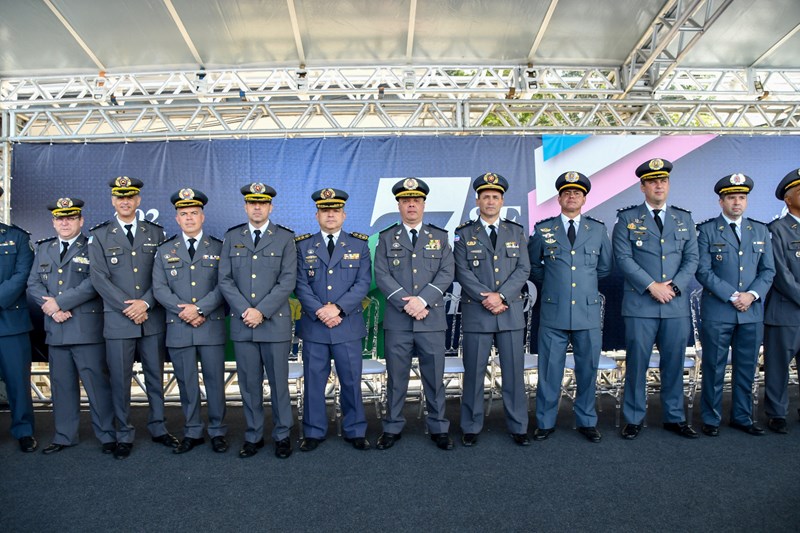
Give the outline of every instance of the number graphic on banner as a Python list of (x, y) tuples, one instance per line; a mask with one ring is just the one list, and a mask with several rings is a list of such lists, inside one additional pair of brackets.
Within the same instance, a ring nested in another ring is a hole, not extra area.
[(145, 213), (143, 210), (139, 209), (136, 210), (138, 220), (147, 220), (151, 222), (157, 222), (159, 215), (159, 211), (154, 208), (147, 210)]

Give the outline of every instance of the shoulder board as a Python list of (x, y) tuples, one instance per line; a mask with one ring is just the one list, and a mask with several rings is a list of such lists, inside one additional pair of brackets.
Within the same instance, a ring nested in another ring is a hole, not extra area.
[(297, 242), (305, 240), (313, 236), (312, 235), (311, 233), (305, 233), (307, 234), (300, 235), (295, 237), (295, 242)]
[(771, 227), (773, 225), (777, 223), (781, 220), (782, 220), (782, 216), (781, 218), (777, 218), (772, 220), (771, 222), (767, 223), (767, 227)]
[(544, 222), (558, 218), (558, 216), (555, 216), (551, 217), (547, 217), (549, 218), (542, 219), (536, 222), (535, 225), (538, 225)]
[(94, 231), (94, 230), (107, 225), (111, 223), (111, 220), (107, 220), (96, 225), (90, 229), (90, 231)]
[(696, 226), (704, 225), (713, 221), (716, 220), (716, 217), (712, 217), (697, 223), (696, 222)]
[(152, 221), (145, 219), (142, 221), (140, 221), (160, 228), (163, 229), (163, 226), (153, 221)]
[(174, 240), (179, 235), (175, 234), (171, 236), (170, 236), (163, 240), (159, 242), (158, 246), (161, 246), (170, 242)]
[(445, 229), (439, 227), (432, 224), (426, 223), (425, 225), (431, 228), (436, 229), (443, 232), (447, 233), (449, 232)]
[(637, 204), (633, 204), (635, 205), (632, 205), (624, 207), (617, 209), (617, 212), (620, 212), (635, 208), (639, 207), (639, 205)]
[(21, 227), (14, 224), (10, 224), (10, 227), (16, 228), (17, 229), (29, 235), (29, 236), (31, 235), (30, 232)]
[(53, 237), (46, 238), (36, 241), (37, 246), (39, 244), (40, 244), (56, 240), (57, 238), (57, 236), (53, 236)]
[(587, 215), (582, 215), (586, 218), (593, 221), (598, 223), (602, 225), (606, 225), (605, 224), (603, 221), (591, 216)]
[(520, 226), (518, 227), (523, 227), (522, 224), (519, 223), (515, 221), (505, 218), (504, 217), (503, 221), (510, 224)]
[(248, 224), (246, 223), (242, 223), (229, 228), (230, 229), (226, 230), (226, 233), (236, 229), (238, 229)]
[(220, 243), (224, 242), (223, 241), (223, 240), (214, 236), (209, 235), (208, 238), (213, 241)]
[(465, 221), (458, 226), (457, 226), (456, 230), (459, 230), (463, 228), (472, 224), (473, 222), (472, 220), (469, 220)]
[(393, 228), (394, 228), (400, 224), (399, 222), (396, 222), (394, 223), (380, 231), (381, 234)]
[(278, 224), (274, 224), (278, 227), (291, 233), (293, 233), (295, 232), (291, 229), (285, 226)]
[(680, 211), (682, 211), (691, 214), (691, 212), (690, 210), (677, 206), (673, 205), (670, 207), (672, 207)]
[(763, 222), (762, 221), (747, 217), (748, 220), (752, 222), (760, 225), (764, 225), (766, 226), (767, 224)]
[(368, 241), (369, 240), (369, 236), (365, 234), (357, 232), (351, 232), (350, 235), (356, 238), (364, 241)]

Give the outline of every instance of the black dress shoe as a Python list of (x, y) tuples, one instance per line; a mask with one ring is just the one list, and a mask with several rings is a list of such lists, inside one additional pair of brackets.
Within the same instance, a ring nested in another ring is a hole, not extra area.
[(770, 430), (779, 434), (788, 434), (788, 430), (786, 420), (785, 418), (769, 418), (767, 426)]
[(383, 450), (391, 448), (401, 437), (401, 433), (393, 433), (383, 432), (379, 437), (376, 444), (376, 449)]
[(542, 441), (547, 439), (555, 430), (554, 428), (536, 428), (533, 435), (534, 440), (538, 441)]
[(302, 438), (299, 448), (301, 451), (306, 452), (312, 451), (317, 448), (317, 447), (322, 441), (321, 439), (311, 438)]
[(216, 436), (211, 439), (211, 443), (213, 451), (217, 453), (224, 453), (228, 450), (229, 446), (227, 441), (224, 436)]
[(42, 453), (47, 455), (59, 452), (68, 447), (65, 445), (53, 443), (48, 446), (42, 450)]
[(151, 438), (152, 442), (159, 443), (165, 446), (172, 448), (178, 448), (181, 444), (179, 440), (174, 436), (169, 433), (166, 433), (159, 436)]
[(627, 423), (623, 428), (621, 434), (623, 438), (628, 440), (632, 440), (637, 438), (642, 428), (642, 424), (633, 424)]
[(173, 454), (182, 454), (191, 451), (194, 447), (199, 446), (204, 444), (204, 438), (194, 438), (184, 437), (178, 447), (173, 449)]
[(734, 422), (730, 422), (730, 427), (736, 429), (740, 430), (750, 435), (757, 436), (761, 436), (765, 435), (765, 430), (757, 424), (753, 423), (747, 425)]
[(531, 443), (527, 433), (523, 433), (515, 434), (511, 434), (512, 439), (516, 445), (523, 446), (529, 446)]
[(246, 441), (243, 446), (239, 453), (239, 458), (248, 458), (253, 456), (257, 453), (259, 449), (263, 448), (265, 444), (263, 438), (256, 442), (250, 442)]
[(667, 423), (663, 423), (663, 428), (685, 438), (693, 439), (698, 438), (698, 435), (687, 423), (683, 422), (678, 423), (672, 422)]
[(370, 444), (368, 440), (364, 437), (356, 437), (352, 438), (344, 437), (344, 441), (350, 443), (355, 449), (362, 450), (370, 450)]
[(450, 437), (448, 433), (438, 433), (430, 435), (431, 439), (435, 442), (438, 448), (444, 450), (453, 450), (454, 446), (452, 438)]
[(708, 424), (703, 424), (701, 427), (701, 431), (706, 435), (711, 437), (715, 437), (719, 436), (719, 426)]
[(116, 440), (111, 442), (103, 443), (101, 449), (102, 453), (105, 454), (112, 454), (115, 450), (117, 446)]
[(470, 447), (474, 446), (477, 442), (478, 438), (478, 434), (472, 433), (463, 433), (461, 439), (462, 445), (466, 447)]
[(275, 442), (275, 456), (282, 459), (288, 458), (292, 453), (292, 448), (290, 439), (287, 437)]
[(38, 444), (35, 438), (31, 436), (26, 436), (18, 439), (20, 450), (26, 453), (30, 453), (34, 452), (37, 448)]
[(593, 426), (589, 426), (585, 427), (578, 427), (579, 433), (583, 435), (587, 440), (593, 443), (599, 443), (602, 437), (600, 432)]
[(125, 459), (130, 455), (133, 444), (131, 443), (117, 443), (116, 447), (113, 453), (114, 459)]

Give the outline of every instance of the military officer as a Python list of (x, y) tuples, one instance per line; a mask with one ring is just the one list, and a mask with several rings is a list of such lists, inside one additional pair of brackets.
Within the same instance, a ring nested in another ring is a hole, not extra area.
[(522, 290), (531, 271), (523, 227), (515, 222), (499, 218), (509, 182), (503, 176), (493, 173), (485, 173), (474, 180), (472, 186), (477, 195), (476, 202), (479, 212), (478, 220), (465, 222), (457, 228), (454, 240), (454, 255), (457, 281), (461, 284), (462, 294), (461, 302), (464, 364), (464, 389), (461, 405), (462, 445), (469, 447), (474, 445), (483, 426), (484, 412), (484, 382), (488, 360), (493, 343), (497, 346), (502, 373), (502, 392), (507, 428), (514, 442), (522, 446), (529, 446), (527, 400), (523, 378), (525, 320), (523, 314)]
[[(30, 387), (31, 363), (32, 358), (29, 332), (32, 328), (25, 291), (26, 283), (34, 258), (33, 245), (27, 232), (17, 226), (0, 223), (0, 375), (5, 383), (11, 415), (11, 434), (18, 441), (21, 451), (28, 453), (36, 451), (38, 445), (34, 435), (34, 418)], [(0, 197), (5, 193), (0, 186)]]
[(623, 411), (626, 423), (621, 434), (625, 439), (635, 439), (641, 430), (646, 407), (646, 374), (654, 343), (658, 347), (660, 362), (662, 416), (664, 428), (686, 438), (697, 438), (697, 434), (685, 420), (683, 392), (683, 367), (690, 328), (689, 286), (698, 265), (697, 238), (690, 211), (666, 204), (670, 185), (671, 162), (658, 158), (645, 161), (636, 170), (645, 199), (643, 204), (619, 209), (612, 239), (615, 261), (624, 274), (622, 313), (625, 325), (626, 351), (626, 369)]
[(92, 228), (89, 249), (91, 282), (104, 301), (104, 336), (106, 340), (106, 355), (110, 376), (113, 406), (117, 425), (117, 446), (114, 452), (114, 458), (123, 459), (130, 455), (135, 435), (134, 429), (129, 420), (132, 371), (136, 352), (140, 356), (145, 376), (146, 391), (149, 404), (148, 428), (152, 441), (175, 449), (180, 442), (166, 430), (164, 419), (163, 371), (165, 355), (165, 311), (154, 298), (152, 288), (152, 272), (157, 245), (166, 238), (162, 227), (155, 223), (137, 217), (137, 209), (141, 202), (140, 191), (144, 184), (139, 179), (122, 176), (110, 180), (112, 203), (116, 211), (115, 218)]
[(775, 196), (786, 203), (787, 214), (769, 224), (776, 271), (772, 287), (766, 298), (764, 346), (765, 362), (765, 386), (764, 407), (768, 420), (768, 428), (777, 433), (784, 434), (788, 432), (786, 420), (788, 409), (788, 370), (793, 358), (799, 365), (800, 343), (800, 186), (800, 168), (789, 172), (777, 186)]
[(38, 242), (34, 264), (28, 279), (28, 293), (45, 314), (44, 324), (49, 352), (50, 374), (55, 424), (55, 438), (42, 452), (51, 455), (79, 442), (80, 403), (80, 377), (88, 398), (93, 431), (102, 444), (102, 453), (112, 454), (116, 447), (113, 408), (103, 333), (103, 302), (91, 284), (88, 239), (81, 231), (84, 221), (82, 210), (84, 203), (80, 198), (60, 198), (46, 207), (52, 214), (56, 236)]
[(542, 285), (540, 321), (538, 336), (538, 377), (536, 411), (537, 427), (534, 433), (534, 440), (544, 440), (554, 431), (564, 370), (567, 345), (571, 340), (574, 354), (577, 391), (574, 407), (579, 432), (593, 443), (601, 442), (601, 434), (596, 427), (597, 420), (595, 396), (597, 369), (602, 346), (601, 317), (601, 301), (598, 289), (598, 280), (610, 274), (613, 262), (612, 248), (605, 225), (600, 221), (580, 213), (592, 186), (590, 180), (582, 173), (570, 171), (560, 175), (555, 182), (562, 214), (537, 223), (530, 238), (531, 279)]
[(344, 439), (357, 449), (366, 451), (371, 446), (365, 437), (366, 423), (361, 393), (362, 341), (367, 333), (362, 312), (362, 301), (367, 295), (371, 282), (371, 262), (367, 236), (360, 233), (347, 233), (341, 230), (346, 217), (344, 207), (349, 195), (340, 189), (325, 188), (312, 193), (312, 199), (317, 206), (316, 219), (321, 230), (314, 234), (306, 234), (296, 238), (298, 269), (295, 293), (302, 306), (302, 314), (297, 326), (297, 334), (303, 341), (304, 396), (303, 429), (304, 437), (300, 446), (301, 451), (312, 451), (327, 435), (325, 392), (333, 358), (341, 388)]
[(242, 186), (248, 222), (229, 229), (224, 238), (219, 267), (219, 287), (230, 307), (231, 325), (231, 338), (234, 343), (239, 386), (241, 391), (247, 427), (244, 444), (239, 453), (240, 458), (252, 457), (264, 446), (263, 375), (266, 370), (270, 388), (274, 427), (272, 433), (277, 458), (288, 458), (291, 454), (290, 431), (293, 423), (288, 384), (288, 360), (292, 337), (292, 321), (288, 298), (296, 286), (297, 260), (293, 231), (271, 221), (269, 217), (273, 209), (272, 201), (277, 193), (273, 187), (257, 182)]
[(428, 410), (427, 425), (432, 439), (441, 450), (452, 450), (453, 442), (449, 434), (449, 422), (445, 417), (445, 403), (443, 377), (444, 368), (446, 319), (443, 297), (454, 278), (454, 261), (446, 230), (422, 222), (429, 187), (422, 179), (408, 178), (398, 181), (391, 190), (397, 200), (402, 223), (396, 223), (380, 233), (374, 263), (376, 284), (387, 300), (384, 318), (384, 335), (388, 380), (388, 411), (376, 447), (380, 449), (389, 449), (400, 438), (405, 422), (402, 412), (406, 397), (412, 357), (418, 356), (423, 387)]
[(176, 209), (176, 221), (181, 230), (181, 234), (173, 236), (159, 246), (153, 270), (153, 295), (166, 310), (167, 318), (166, 344), (178, 383), (182, 408), (185, 419), (184, 436), (179, 446), (172, 451), (176, 454), (185, 453), (204, 443), (203, 433), (204, 427), (200, 413), (201, 398), (197, 365), (198, 356), (201, 361), (209, 421), (208, 429), (213, 451), (223, 453), (229, 448), (226, 440), (224, 375), (226, 334), (224, 302), (218, 286), (218, 273), (222, 241), (203, 232), (204, 208), (209, 199), (201, 190), (183, 187), (169, 198)]
[(702, 388), (701, 398), (702, 432), (709, 436), (719, 436), (725, 368), (730, 350), (733, 372), (730, 426), (755, 436), (764, 435), (764, 429), (754, 422), (752, 407), (752, 389), (759, 352), (763, 337), (763, 296), (767, 294), (775, 274), (774, 262), (768, 230), (765, 224), (743, 216), (750, 193), (754, 186), (753, 179), (740, 173), (736, 173), (721, 178), (715, 186), (722, 212), (718, 217), (698, 224), (699, 263), (696, 276), (703, 287), (701, 302)]

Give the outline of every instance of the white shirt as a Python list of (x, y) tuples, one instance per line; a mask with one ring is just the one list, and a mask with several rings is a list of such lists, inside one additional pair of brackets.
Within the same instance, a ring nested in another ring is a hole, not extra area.
[(575, 218), (571, 219), (562, 213), (561, 216), (562, 223), (566, 232), (569, 227), (569, 221), (572, 220), (574, 221), (574, 225), (576, 236), (578, 231), (581, 217), (579, 213)]
[(117, 215), (115, 213), (115, 217), (116, 217), (119, 224), (125, 233), (126, 231), (127, 233), (126, 225), (131, 225), (131, 232), (134, 237), (136, 236), (137, 226), (137, 221), (138, 221), (136, 217), (130, 222), (125, 222), (121, 221)]
[[(665, 203), (660, 209), (659, 216), (660, 220), (661, 218), (662, 226), (665, 221), (665, 212), (667, 208), (667, 207)], [(645, 202), (645, 204), (647, 207), (651, 216), (652, 216), (654, 220), (656, 216), (653, 212), (655, 208), (651, 207), (649, 203)]]
[(269, 220), (266, 220), (264, 224), (260, 227), (256, 227), (249, 223), (248, 224), (253, 240), (255, 240), (255, 233), (253, 233), (257, 230), (260, 230), (260, 236), (262, 237), (266, 235), (266, 231), (269, 224)]
[(411, 233), (410, 233), (412, 229), (416, 230), (417, 234), (418, 239), (419, 238), (421, 234), (421, 230), (422, 222), (421, 222), (416, 226), (410, 226), (404, 223), (403, 224), (404, 227), (408, 235), (409, 239), (409, 240), (413, 240), (412, 237)]
[(202, 239), (203, 234), (202, 229), (199, 234), (194, 237), (190, 237), (186, 234), (182, 232), (183, 239), (186, 246), (187, 250), (189, 249), (189, 239), (191, 238), (195, 239), (196, 243), (195, 244), (195, 251), (197, 248), (196, 244)]
[(485, 220), (481, 217), (479, 217), (479, 219), (485, 231), (488, 236), (491, 236), (491, 231), (489, 227), (491, 225), (492, 227), (493, 225), (496, 232), (499, 230), (499, 217), (495, 222), (491, 223), (490, 223)]
[(332, 235), (333, 239), (334, 245), (338, 243), (339, 238), (341, 231), (341, 229), (332, 234), (322, 231), (321, 232), (323, 239), (324, 242), (326, 246), (329, 241), (327, 236)]

